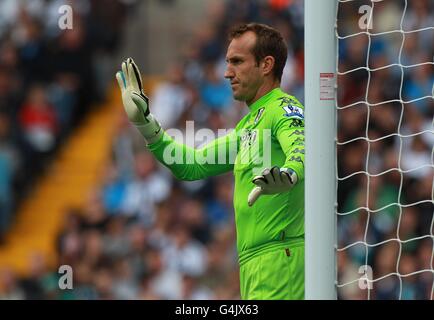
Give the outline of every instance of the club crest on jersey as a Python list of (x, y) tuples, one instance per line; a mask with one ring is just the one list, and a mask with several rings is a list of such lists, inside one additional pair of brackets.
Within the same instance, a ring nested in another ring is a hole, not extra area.
[(293, 118), (304, 119), (304, 111), (302, 108), (289, 104), (289, 105), (282, 107), (286, 113), (283, 115), (289, 118)]
[(254, 124), (257, 124), (261, 117), (263, 113), (265, 108), (263, 107), (259, 109), (257, 115), (254, 120)]

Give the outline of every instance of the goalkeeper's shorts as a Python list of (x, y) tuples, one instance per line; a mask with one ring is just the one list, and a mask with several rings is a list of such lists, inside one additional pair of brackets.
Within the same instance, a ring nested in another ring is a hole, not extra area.
[(277, 248), (254, 256), (240, 266), (240, 284), (241, 298), (245, 300), (300, 300), (304, 299), (304, 289), (305, 285), (304, 278), (304, 241), (299, 241), (283, 248)]

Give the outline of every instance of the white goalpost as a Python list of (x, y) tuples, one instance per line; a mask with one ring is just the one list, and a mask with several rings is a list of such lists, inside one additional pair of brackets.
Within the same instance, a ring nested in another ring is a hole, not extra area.
[(434, 299), (434, 60), (434, 17), (425, 6), (432, 6), (429, 1), (407, 0), (392, 1), (388, 0), (305, 0), (305, 48), (306, 182), (305, 202), (306, 262), (306, 299)]
[(305, 116), (306, 135), (305, 182), (305, 233), (306, 237), (305, 266), (305, 299), (336, 299), (336, 255), (335, 251), (336, 237), (336, 226), (335, 205), (336, 201), (335, 144), (336, 129), (335, 120), (336, 46), (335, 30), (336, 10), (336, 0), (305, 0)]

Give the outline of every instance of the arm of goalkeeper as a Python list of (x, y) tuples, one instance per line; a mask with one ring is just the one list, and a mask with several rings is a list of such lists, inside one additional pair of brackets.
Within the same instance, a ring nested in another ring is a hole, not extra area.
[(163, 132), (160, 124), (149, 111), (149, 99), (145, 94), (143, 89), (141, 75), (139, 69), (131, 57), (122, 62), (121, 68), (122, 70), (117, 72), (116, 76), (122, 95), (123, 105), (129, 120), (140, 132), (148, 144), (158, 141)]
[(280, 193), (289, 191), (297, 182), (297, 174), (293, 170), (285, 168), (279, 168), (275, 166), (270, 169), (266, 168), (263, 171), (262, 175), (254, 177), (252, 181), (256, 186), (250, 193), (248, 196), (248, 205), (252, 206), (255, 202), (261, 195), (272, 194)]

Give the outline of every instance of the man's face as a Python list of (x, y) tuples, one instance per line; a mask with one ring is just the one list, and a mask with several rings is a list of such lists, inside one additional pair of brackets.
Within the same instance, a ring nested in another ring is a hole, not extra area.
[(263, 76), (252, 52), (252, 49), (256, 41), (256, 36), (253, 32), (249, 31), (239, 37), (232, 40), (229, 45), (226, 57), (227, 66), (224, 77), (230, 80), (233, 93), (235, 100), (244, 101), (248, 103), (254, 99), (259, 88), (263, 82)]

